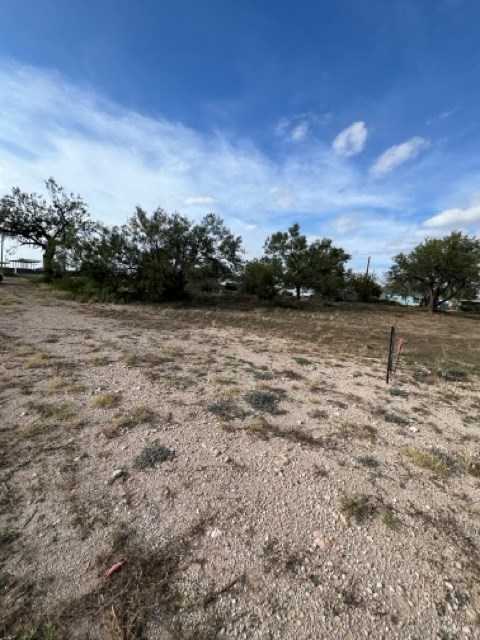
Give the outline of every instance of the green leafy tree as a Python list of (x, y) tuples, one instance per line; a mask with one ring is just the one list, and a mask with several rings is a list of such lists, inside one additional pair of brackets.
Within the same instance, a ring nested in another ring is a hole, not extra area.
[(354, 290), (359, 300), (366, 302), (377, 299), (382, 295), (382, 288), (373, 275), (360, 274), (349, 271), (346, 276), (345, 284)]
[(77, 280), (70, 283), (76, 289), (83, 286), (104, 299), (140, 299), (154, 302), (182, 298), (186, 293), (186, 288), (200, 282), (214, 281), (235, 275), (240, 266), (241, 238), (233, 236), (220, 218), (213, 214), (206, 215), (198, 224), (194, 224), (187, 218), (177, 213), (169, 214), (159, 207), (150, 215), (138, 206), (134, 215), (121, 227), (98, 229), (80, 249), (80, 274), (84, 281)]
[(307, 280), (307, 286), (315, 290), (316, 293), (326, 298), (334, 298), (344, 285), (345, 275), (345, 264), (351, 257), (342, 248), (334, 247), (330, 239), (325, 238), (316, 241), (309, 246), (308, 251), (310, 270), (309, 278)]
[(441, 304), (453, 298), (467, 297), (474, 297), (477, 293), (480, 286), (480, 240), (457, 231), (441, 239), (427, 239), (416, 247), (407, 255), (401, 253), (395, 256), (393, 264), (388, 273), (388, 285), (393, 292), (397, 292), (403, 295), (407, 292), (411, 294), (423, 296), (427, 301), (427, 305), (430, 312), (436, 311)]
[(204, 280), (211, 278), (218, 279), (231, 276), (241, 264), (239, 253), (241, 249), (241, 238), (233, 235), (218, 216), (209, 213), (197, 224), (193, 224), (185, 217), (177, 213), (170, 214), (159, 208), (150, 216), (138, 206), (135, 214), (129, 221), (126, 228), (132, 250), (135, 278), (138, 290), (142, 298), (152, 300), (174, 299), (184, 295), (188, 283)]
[(78, 246), (78, 251), (75, 256), (79, 265), (78, 274), (65, 285), (77, 292), (86, 294), (90, 292), (105, 300), (115, 300), (129, 298), (132, 292), (131, 276), (135, 267), (136, 253), (131, 244), (125, 227), (115, 226), (111, 228), (100, 227), (91, 235), (87, 241)]
[(18, 188), (13, 188), (11, 195), (4, 196), (0, 201), (0, 233), (18, 239), (22, 245), (29, 245), (39, 247), (43, 252), (43, 265), (47, 279), (51, 279), (56, 269), (56, 257), (59, 250), (67, 251), (74, 248), (75, 244), (89, 233), (94, 225), (89, 217), (86, 206), (80, 196), (69, 195), (57, 184), (53, 178), (46, 180), (47, 197), (42, 196), (35, 193), (29, 194), (23, 192)]
[(243, 275), (243, 288), (246, 293), (257, 295), (260, 299), (271, 300), (277, 295), (282, 286), (283, 279), (282, 264), (278, 259), (274, 258), (263, 257), (263, 258), (250, 261), (246, 263)]
[(264, 246), (265, 253), (270, 257), (279, 261), (282, 267), (284, 287), (295, 287), (297, 298), (300, 298), (301, 288), (311, 288), (321, 295), (330, 296), (342, 285), (344, 273), (344, 263), (351, 257), (341, 249), (333, 246), (331, 240), (325, 238), (308, 244), (306, 236), (301, 234), (299, 224), (295, 223), (285, 232), (277, 232), (267, 239)]

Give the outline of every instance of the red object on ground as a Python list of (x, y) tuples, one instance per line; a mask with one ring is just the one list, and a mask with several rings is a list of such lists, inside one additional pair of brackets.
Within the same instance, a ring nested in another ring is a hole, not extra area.
[(123, 566), (124, 562), (125, 561), (121, 561), (119, 562), (114, 564), (105, 572), (104, 577), (107, 578), (117, 571)]

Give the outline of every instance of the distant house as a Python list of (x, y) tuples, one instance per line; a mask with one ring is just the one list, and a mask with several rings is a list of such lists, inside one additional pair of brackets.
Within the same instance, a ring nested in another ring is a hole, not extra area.
[(33, 270), (37, 271), (39, 269), (35, 266), (42, 262), (39, 260), (17, 258), (9, 261), (10, 267), (14, 269), (15, 273), (21, 273), (26, 271), (28, 272)]

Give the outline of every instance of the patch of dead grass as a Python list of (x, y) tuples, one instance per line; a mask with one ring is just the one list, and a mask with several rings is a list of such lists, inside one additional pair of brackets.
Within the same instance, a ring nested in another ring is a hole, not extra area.
[(406, 447), (403, 451), (406, 456), (412, 463), (421, 468), (426, 469), (439, 476), (446, 475), (449, 470), (449, 467), (443, 458), (434, 452), (426, 452), (414, 447)]

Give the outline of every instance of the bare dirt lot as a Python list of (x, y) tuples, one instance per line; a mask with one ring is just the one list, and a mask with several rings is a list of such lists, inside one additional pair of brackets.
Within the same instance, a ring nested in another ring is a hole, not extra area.
[[(0, 289), (0, 637), (27, 640), (94, 639), (123, 640), (239, 638), (353, 638), (451, 639), (479, 637), (480, 587), (480, 318), (450, 315), (429, 316), (419, 310), (361, 305), (334, 305), (300, 310), (248, 305), (158, 306), (79, 304), (19, 279), (7, 279)], [(405, 347), (392, 385), (384, 383), (389, 329), (395, 318)]]

